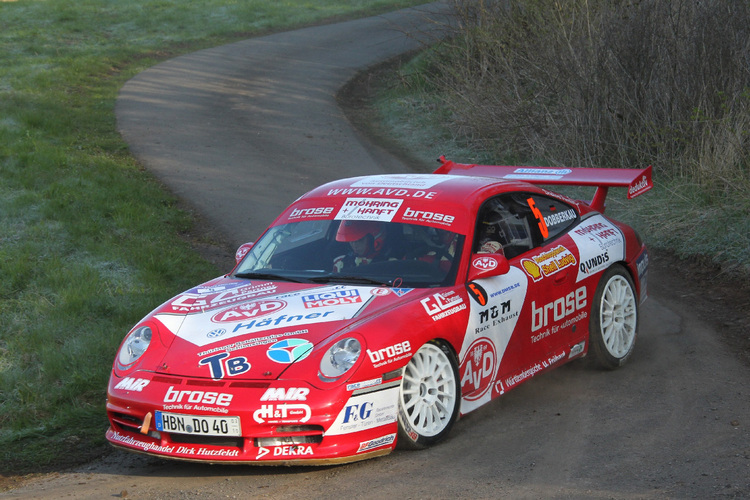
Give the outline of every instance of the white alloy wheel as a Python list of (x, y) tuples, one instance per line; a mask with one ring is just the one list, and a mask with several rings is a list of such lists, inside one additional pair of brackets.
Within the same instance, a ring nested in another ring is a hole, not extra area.
[(638, 302), (635, 295), (633, 281), (622, 266), (617, 265), (610, 268), (602, 277), (594, 299), (591, 322), (590, 345), (594, 360), (604, 367), (609, 368), (615, 368), (622, 365), (632, 353), (636, 340), (638, 324)]
[(458, 416), (460, 393), (456, 357), (447, 346), (431, 342), (422, 346), (414, 355), (404, 369), (399, 400), (399, 442), (411, 448), (422, 448), (435, 443), (446, 435)]

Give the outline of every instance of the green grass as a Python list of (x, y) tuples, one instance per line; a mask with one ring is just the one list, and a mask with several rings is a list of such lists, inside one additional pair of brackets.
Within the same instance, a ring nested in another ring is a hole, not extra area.
[(127, 79), (149, 66), (173, 56), (267, 32), (347, 17), (362, 16), (422, 2), (401, 0), (232, 1), (124, 0), (1, 0), (0, 5), (0, 449), (0, 475), (70, 464), (102, 451), (107, 423), (104, 408), (107, 378), (117, 346), (129, 328), (154, 307), (177, 292), (224, 272), (200, 257), (184, 238), (193, 222), (172, 197), (131, 156), (115, 128), (114, 105), (118, 90)]

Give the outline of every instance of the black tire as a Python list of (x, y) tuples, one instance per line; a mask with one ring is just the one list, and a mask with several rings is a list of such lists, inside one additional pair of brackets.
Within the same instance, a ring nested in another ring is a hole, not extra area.
[(631, 355), (636, 342), (639, 318), (639, 311), (638, 302), (633, 281), (629, 274), (622, 265), (616, 264), (605, 271), (600, 280), (591, 307), (589, 346), (589, 353), (591, 360), (595, 365), (607, 369), (614, 369), (623, 365)]
[(461, 399), (458, 366), (456, 356), (450, 347), (440, 342), (430, 341), (422, 346), (414, 355), (405, 368), (399, 395), (398, 424), (398, 446), (405, 449), (422, 449), (435, 444), (445, 438), (458, 418)]

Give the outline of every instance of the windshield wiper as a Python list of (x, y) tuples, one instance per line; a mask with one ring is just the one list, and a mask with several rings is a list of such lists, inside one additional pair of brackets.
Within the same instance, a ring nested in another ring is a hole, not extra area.
[(334, 275), (328, 275), (326, 276), (314, 277), (310, 278), (310, 282), (320, 283), (339, 282), (359, 284), (365, 284), (381, 286), (390, 286), (392, 281), (384, 281), (362, 276)]
[(308, 280), (294, 277), (285, 276), (273, 273), (257, 272), (244, 272), (232, 275), (237, 278), (254, 279), (264, 279), (286, 281), (298, 283), (305, 283), (309, 282)]

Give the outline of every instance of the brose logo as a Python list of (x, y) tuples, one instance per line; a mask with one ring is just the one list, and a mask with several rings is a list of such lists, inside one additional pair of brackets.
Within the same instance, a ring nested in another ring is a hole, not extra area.
[(233, 398), (232, 394), (213, 392), (182, 390), (175, 390), (174, 386), (170, 386), (165, 395), (163, 401), (165, 403), (175, 403), (214, 404), (221, 406), (229, 406)]
[(295, 218), (318, 217), (324, 217), (329, 215), (333, 213), (334, 207), (314, 207), (316, 208), (297, 209), (293, 209), (288, 218), (291, 219)]
[(448, 225), (452, 224), (455, 220), (455, 216), (435, 212), (416, 210), (407, 207), (404, 212), (402, 217), (442, 223)]
[(558, 322), (580, 310), (585, 308), (587, 303), (586, 296), (586, 288), (583, 286), (565, 296), (557, 299), (541, 307), (537, 308), (534, 301), (532, 301), (532, 331), (536, 331), (547, 326), (551, 322)]
[(411, 352), (410, 341), (404, 341), (404, 342), (389, 346), (376, 351), (372, 351), (367, 348), (367, 353), (372, 363), (377, 363), (387, 359), (394, 358)]

